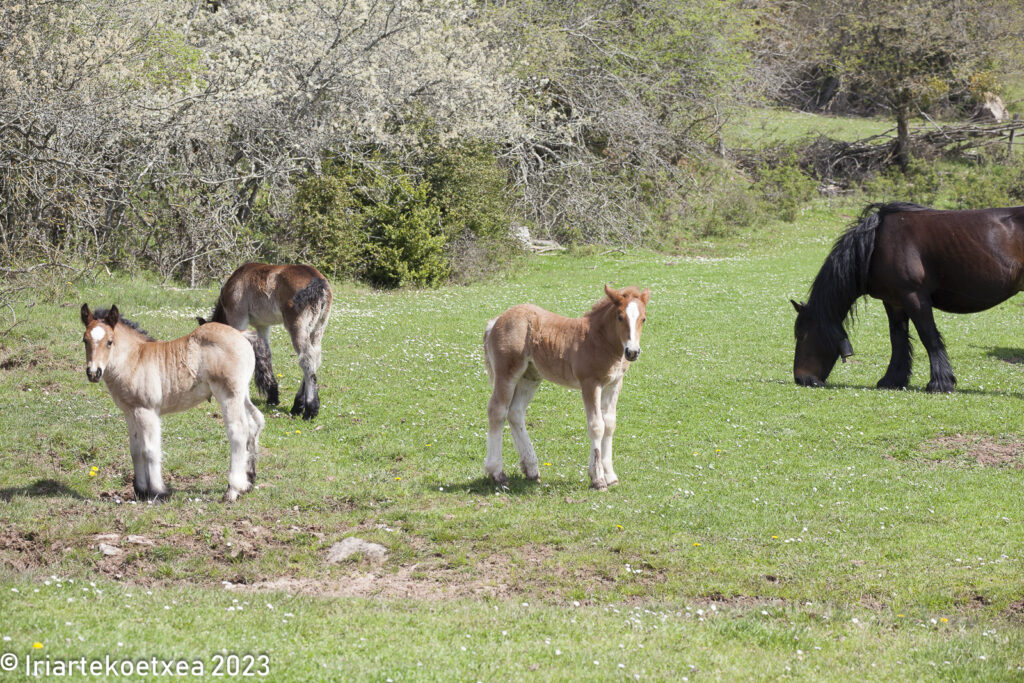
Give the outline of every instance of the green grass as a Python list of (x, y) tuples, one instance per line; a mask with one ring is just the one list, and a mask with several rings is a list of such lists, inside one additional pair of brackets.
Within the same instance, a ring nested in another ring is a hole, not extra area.
[(730, 121), (722, 130), (727, 148), (751, 148), (756, 149), (786, 143), (791, 143), (823, 135), (837, 140), (853, 141), (889, 132), (895, 135), (895, 122), (885, 118), (849, 118), (778, 108), (748, 108), (743, 110), (742, 115)]
[[(184, 334), (215, 297), (214, 289), (181, 290), (118, 275), (57, 286), (51, 302), (38, 303), (0, 344), (0, 638), (0, 651), (56, 657), (210, 657), (221, 650), (267, 654), (275, 678), (312, 679), (336, 676), (374, 680), (779, 678), (834, 679), (1006, 679), (1024, 667), (1022, 469), (982, 466), (962, 453), (931, 447), (935, 437), (963, 434), (1010, 442), (1024, 430), (1020, 366), (1007, 360), (1024, 354), (1016, 300), (979, 315), (937, 317), (960, 383), (954, 395), (924, 394), (927, 364), (921, 347), (910, 392), (874, 391), (889, 358), (885, 316), (878, 302), (865, 302), (853, 334), (855, 362), (837, 367), (826, 390), (801, 389), (792, 382), (792, 310), (787, 299), (803, 297), (833, 238), (860, 206), (818, 203), (795, 223), (767, 226), (722, 260), (638, 252), (534, 258), (507, 280), (427, 291), (380, 292), (335, 282), (335, 305), (325, 342), (320, 418), (307, 424), (268, 408), (257, 489), (230, 506), (217, 502), (226, 485), (227, 443), (213, 403), (164, 420), (165, 476), (175, 495), (164, 505), (113, 504), (110, 494), (126, 495), (130, 464), (124, 420), (103, 388), (85, 381), (78, 306), (112, 304), (161, 339)], [(523, 480), (510, 439), (505, 438), (510, 491), (499, 491), (482, 477), (488, 389), (479, 346), (486, 321), (511, 305), (528, 300), (564, 314), (579, 315), (600, 295), (604, 282), (652, 287), (642, 356), (625, 377), (615, 440), (619, 486), (604, 494), (588, 489), (585, 426), (578, 394), (545, 384), (528, 411), (528, 425), (542, 465), (542, 486)], [(384, 566), (323, 564), (330, 544), (352, 534), (385, 544), (391, 553)], [(271, 338), (286, 409), (302, 377), (282, 330)], [(154, 545), (125, 545), (120, 558), (103, 558), (95, 534), (142, 534)], [(293, 592), (246, 590), (261, 581)]]

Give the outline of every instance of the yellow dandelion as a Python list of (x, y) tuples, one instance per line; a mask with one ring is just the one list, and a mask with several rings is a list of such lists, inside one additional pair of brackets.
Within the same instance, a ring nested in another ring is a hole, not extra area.
[(625, 528), (620, 524), (617, 524), (616, 527), (621, 530), (621, 529)]
[(283, 374), (278, 373), (277, 376), (279, 378), (283, 378)]
[(297, 434), (299, 434), (302, 432), (299, 430), (295, 430), (296, 435)]
[(430, 447), (431, 445), (432, 444), (429, 443), (425, 444), (425, 447)]
[(395, 479), (396, 481), (400, 481), (402, 478), (400, 476), (396, 476)]
[(35, 649), (42, 649), (44, 645), (40, 642), (34, 642), (32, 647)]
[(545, 461), (544, 466), (552, 466), (552, 463), (548, 462), (546, 462)]
[(91, 477), (93, 477), (97, 476), (97, 472), (96, 470), (91, 470), (89, 473), (90, 478)]
[(702, 545), (698, 542), (694, 542), (693, 545), (694, 547), (698, 547)]
[(902, 614), (897, 614), (896, 616), (897, 618), (901, 618), (905, 616)]
[(772, 538), (773, 539), (778, 539), (779, 537), (777, 535), (773, 535)]
[(941, 617), (939, 622), (946, 623), (948, 622), (948, 618), (944, 617)]

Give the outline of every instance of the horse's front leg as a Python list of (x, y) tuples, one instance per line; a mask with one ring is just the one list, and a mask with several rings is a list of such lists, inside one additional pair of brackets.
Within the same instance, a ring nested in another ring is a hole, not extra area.
[[(168, 493), (162, 478), (162, 459), (161, 420), (159, 414), (155, 411), (147, 409), (136, 409), (133, 417), (139, 432), (146, 475), (146, 488), (143, 494), (150, 500), (158, 501), (167, 497)], [(136, 469), (136, 477), (140, 470)]]
[(617, 401), (622, 384), (622, 376), (604, 388), (601, 395), (601, 405), (604, 427), (604, 432), (601, 447), (601, 458), (607, 485), (610, 487), (618, 484), (619, 480), (613, 469), (612, 450), (612, 440), (616, 425), (616, 419)]
[(124, 412), (129, 432), (129, 444), (133, 465), (133, 488), (137, 501), (143, 501), (148, 499), (149, 495), (148, 477), (144, 447), (141, 429), (134, 416), (134, 412)]
[(603, 491), (607, 490), (608, 486), (602, 458), (602, 443), (604, 438), (605, 428), (604, 417), (601, 410), (602, 400), (602, 388), (597, 382), (584, 383), (581, 389), (587, 421), (588, 435), (591, 447), (588, 471), (594, 488)]
[(931, 378), (926, 388), (928, 392), (950, 392), (954, 390), (956, 382), (946, 351), (942, 338), (935, 324), (931, 301), (929, 295), (913, 293), (905, 297), (905, 307), (917, 330), (922, 343), (929, 354)]
[(888, 319), (891, 345), (891, 358), (886, 372), (876, 385), (880, 389), (905, 389), (908, 385), (912, 367), (912, 351), (909, 336), (909, 318), (907, 312), (887, 302), (884, 304)]

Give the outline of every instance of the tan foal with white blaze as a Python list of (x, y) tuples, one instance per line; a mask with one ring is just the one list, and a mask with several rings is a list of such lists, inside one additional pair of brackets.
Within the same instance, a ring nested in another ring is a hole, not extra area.
[(119, 314), (117, 307), (93, 312), (83, 303), (80, 314), (83, 323), (87, 378), (92, 382), (103, 380), (116, 405), (123, 411), (129, 430), (129, 443), (134, 469), (134, 487), (137, 500), (160, 500), (168, 495), (162, 477), (161, 419), (164, 414), (184, 411), (215, 396), (220, 405), (231, 451), (228, 487), (223, 499), (229, 503), (251, 488), (255, 480), (259, 435), (265, 424), (265, 419), (249, 398), (249, 384), (254, 372), (257, 351), (236, 329), (217, 323), (203, 325), (184, 337), (170, 341), (157, 341)]
[(612, 438), (616, 425), (616, 406), (624, 375), (629, 366), (640, 355), (640, 338), (650, 294), (649, 288), (642, 291), (632, 286), (617, 290), (605, 285), (605, 296), (584, 317), (566, 318), (531, 304), (514, 306), (488, 323), (484, 336), (484, 356), (493, 391), (488, 407), (489, 426), (485, 472), (501, 485), (509, 481), (503, 470), (502, 449), (502, 430), (507, 419), (524, 475), (529, 479), (540, 482), (537, 457), (525, 427), (525, 411), (543, 379), (581, 390), (591, 446), (589, 472), (593, 486), (602, 491), (619, 482), (612, 463)]

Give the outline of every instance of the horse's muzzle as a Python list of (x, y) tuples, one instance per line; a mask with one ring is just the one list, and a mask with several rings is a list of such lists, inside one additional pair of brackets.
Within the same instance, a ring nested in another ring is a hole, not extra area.
[(86, 369), (87, 378), (92, 382), (98, 382), (101, 378), (103, 373), (103, 369), (101, 368), (94, 371), (90, 369)]
[(640, 354), (640, 348), (632, 349), (627, 347), (624, 351), (624, 354), (627, 360), (632, 361), (636, 361)]

